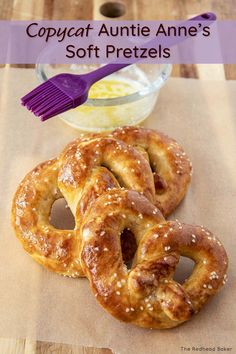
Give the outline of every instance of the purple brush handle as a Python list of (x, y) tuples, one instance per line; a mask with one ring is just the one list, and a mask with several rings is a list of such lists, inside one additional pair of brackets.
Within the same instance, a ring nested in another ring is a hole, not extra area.
[[(104, 66), (90, 73), (86, 74), (86, 81), (88, 78), (88, 81), (92, 84), (109, 75), (119, 70), (132, 64), (133, 63), (128, 63), (124, 64), (120, 63), (112, 63)], [(197, 16), (192, 18), (185, 22), (192, 21), (215, 21), (217, 16), (213, 13), (209, 12)], [(185, 38), (175, 38), (174, 37), (173, 42), (168, 43), (172, 46), (175, 45), (185, 40)], [(150, 41), (145, 45), (148, 47), (154, 44), (156, 44), (156, 39)], [(201, 32), (203, 28), (199, 28), (198, 32)], [(139, 60), (138, 58), (136, 62), (140, 61)], [(183, 25), (185, 24), (184, 22)]]
[(132, 64), (132, 63), (121, 64), (119, 63), (115, 63), (111, 64), (108, 64), (99, 68), (91, 72), (92, 73), (85, 74), (86, 77), (86, 81), (91, 83), (92, 84), (109, 75), (120, 70), (121, 69), (128, 66)]

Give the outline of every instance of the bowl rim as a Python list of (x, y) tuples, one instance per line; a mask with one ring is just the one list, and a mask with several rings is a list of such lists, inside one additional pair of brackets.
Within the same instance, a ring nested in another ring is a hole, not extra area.
[[(160, 70), (157, 77), (155, 81), (151, 82), (149, 86), (145, 87), (138, 91), (128, 95), (119, 97), (111, 98), (88, 98), (86, 102), (82, 105), (89, 106), (99, 106), (97, 107), (106, 106), (113, 106), (130, 103), (142, 99), (151, 94), (157, 91), (164, 85), (166, 81), (170, 76), (172, 69), (172, 64), (162, 64), (156, 63), (160, 65)], [(48, 79), (44, 69), (45, 64), (36, 63), (35, 70), (36, 68), (36, 75), (41, 83), (47, 81)], [(151, 64), (154, 65), (156, 64)]]

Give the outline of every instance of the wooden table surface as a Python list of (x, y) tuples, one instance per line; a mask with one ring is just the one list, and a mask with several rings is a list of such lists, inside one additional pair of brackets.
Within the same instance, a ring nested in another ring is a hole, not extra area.
[[(101, 12), (101, 8), (104, 3), (111, 2), (115, 4), (103, 6), (103, 14), (113, 15), (123, 13), (118, 19), (159, 20), (171, 20), (189, 18), (197, 14), (209, 11), (215, 12), (219, 19), (236, 19), (236, 0), (116, 0), (12, 0), (0, 0), (0, 19), (29, 20), (53, 19), (74, 20), (105, 19)], [(46, 354), (50, 353), (73, 354), (109, 354), (112, 352), (108, 349), (87, 348), (54, 343), (38, 342), (21, 339), (8, 339), (2, 338), (0, 341), (0, 354), (28, 354), (39, 353)], [(206, 65), (203, 64), (199, 65), (174, 65), (172, 76), (178, 77), (195, 78), (203, 80), (223, 80), (236, 79), (236, 65)], [(124, 5), (117, 4), (118, 1)]]

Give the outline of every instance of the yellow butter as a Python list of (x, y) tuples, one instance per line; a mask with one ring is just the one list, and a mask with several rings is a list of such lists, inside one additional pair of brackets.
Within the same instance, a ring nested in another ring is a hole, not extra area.
[[(124, 104), (114, 103), (114, 105), (95, 105), (87, 105), (86, 103), (65, 113), (63, 116), (67, 123), (75, 128), (87, 131), (102, 131), (115, 129), (116, 127), (126, 125), (132, 125), (142, 122), (147, 116), (152, 108), (153, 104), (148, 97), (142, 99), (128, 101)], [(89, 89), (89, 99), (103, 99), (101, 100), (116, 98), (130, 95), (141, 90), (144, 87), (143, 80), (136, 80), (128, 79), (118, 75), (113, 75), (97, 82)]]
[(120, 97), (128, 95), (133, 93), (137, 91), (137, 85), (134, 85), (133, 80), (132, 82), (124, 80), (114, 80), (116, 79), (108, 80), (104, 79), (104, 80), (99, 81), (93, 85), (90, 89), (88, 98), (93, 99), (102, 99)]

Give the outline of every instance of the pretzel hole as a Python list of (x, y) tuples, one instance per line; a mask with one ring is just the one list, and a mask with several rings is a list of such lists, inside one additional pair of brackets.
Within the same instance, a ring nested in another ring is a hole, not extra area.
[(180, 257), (180, 259), (175, 271), (173, 278), (175, 281), (181, 284), (183, 284), (186, 279), (189, 278), (193, 271), (195, 264), (195, 263), (192, 259), (185, 257)]
[(74, 217), (69, 208), (67, 208), (67, 204), (64, 198), (60, 198), (53, 203), (51, 210), (51, 222), (50, 220), (51, 225), (58, 229), (65, 230), (73, 230), (75, 226), (75, 222)]
[(161, 194), (167, 189), (167, 185), (165, 181), (157, 172), (153, 172), (154, 183), (155, 187), (156, 193)]
[(121, 245), (122, 255), (123, 261), (127, 267), (127, 269), (131, 269), (132, 263), (135, 253), (137, 249), (137, 244), (136, 239), (134, 235), (130, 230), (126, 229), (124, 229), (120, 237), (121, 241)]
[(117, 175), (113, 170), (112, 171), (110, 167), (104, 164), (101, 164), (101, 166), (107, 169), (115, 178), (118, 182), (121, 188), (122, 187), (126, 187), (126, 185), (121, 176)]

